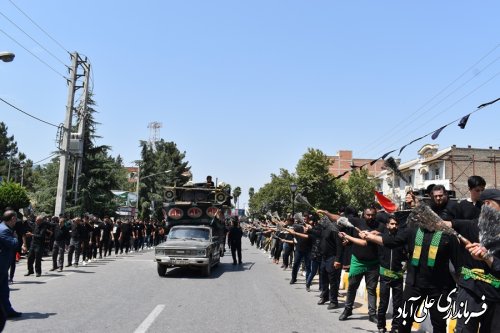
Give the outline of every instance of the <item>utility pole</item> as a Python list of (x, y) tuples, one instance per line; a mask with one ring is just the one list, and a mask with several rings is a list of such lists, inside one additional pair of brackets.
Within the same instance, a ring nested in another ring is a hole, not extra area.
[(54, 215), (58, 216), (65, 212), (66, 191), (67, 183), (67, 174), (69, 159), (70, 138), (71, 134), (75, 94), (76, 90), (80, 88), (76, 85), (77, 79), (84, 75), (78, 74), (78, 69), (82, 64), (86, 64), (86, 61), (81, 60), (77, 52), (73, 52), (71, 55), (72, 60), (72, 64), (69, 70), (70, 74), (68, 81), (68, 94), (64, 126), (62, 130), (62, 143), (60, 146), (60, 160), (55, 210)]
[(75, 164), (74, 193), (74, 200), (75, 206), (78, 202), (79, 186), (79, 177), (81, 173), (82, 168), (82, 164), (85, 139), (84, 141), (85, 126), (87, 114), (87, 104), (89, 92), (90, 63), (83, 63), (84, 70), (83, 93), (83, 100), (80, 106), (81, 108), (79, 112), (79, 119), (78, 136), (79, 140), (82, 140), (82, 144), (79, 145), (79, 152), (76, 156)]

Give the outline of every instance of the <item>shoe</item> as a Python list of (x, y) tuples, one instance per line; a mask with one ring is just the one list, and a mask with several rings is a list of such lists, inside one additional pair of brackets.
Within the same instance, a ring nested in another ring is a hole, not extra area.
[(310, 286), (308, 285), (306, 285), (306, 291), (309, 292), (310, 292)]
[(58, 272), (62, 272), (63, 271), (63, 267), (59, 267)]
[(71, 267), (73, 265), (71, 264), (67, 264), (66, 267)]
[(335, 309), (338, 308), (338, 303), (333, 303), (331, 301), (327, 308), (329, 310)]
[(55, 267), (51, 269), (48, 271), (53, 271), (57, 270), (57, 267)]
[(22, 313), (21, 312), (13, 311), (11, 312), (10, 312), (5, 316), (9, 319), (14, 318), (18, 318), (22, 316)]
[(233, 262), (233, 265), (237, 265), (237, 262)]
[(25, 274), (23, 275), (25, 276), (29, 276), (35, 274), (33, 272), (29, 272)]
[(237, 263), (240, 265), (244, 264), (240, 261)]
[(14, 283), (13, 279), (9, 279), (9, 284), (13, 284)]
[(77, 263), (73, 265), (75, 268), (78, 268), (78, 264)]
[(318, 305), (322, 305), (326, 303), (326, 300), (322, 298), (321, 297), (317, 303)]
[(293, 279), (291, 281), (290, 279), (290, 284), (295, 284), (297, 280)]
[(399, 329), (397, 328), (392, 328), (390, 332), (391, 333), (399, 333)]
[(282, 269), (285, 268), (285, 265), (281, 265), (280, 269), (281, 267)]
[(369, 315), (369, 321), (377, 324), (378, 322), (377, 316), (375, 315)]
[(39, 277), (41, 276), (41, 273), (35, 273), (37, 274), (34, 276)]
[(385, 328), (378, 328), (378, 333), (386, 333), (387, 332)]
[(284, 265), (283, 268), (283, 270), (285, 270), (289, 267), (285, 265)]
[(352, 314), (352, 310), (349, 310), (345, 309), (341, 315), (339, 317), (339, 321), (344, 321), (348, 319)]

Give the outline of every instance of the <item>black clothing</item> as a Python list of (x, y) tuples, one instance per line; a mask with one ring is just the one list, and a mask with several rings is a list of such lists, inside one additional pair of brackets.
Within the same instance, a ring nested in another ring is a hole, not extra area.
[(430, 206), (433, 211), (440, 217), (445, 221), (450, 221), (456, 218), (457, 212), (457, 203), (454, 201), (449, 201), (443, 206), (439, 207), (434, 204), (432, 201)]
[(71, 239), (74, 241), (79, 241), (83, 240), (83, 236), (85, 232), (85, 227), (81, 224), (73, 223), (71, 227)]
[(380, 283), (379, 287), (380, 293), (380, 299), (379, 306), (377, 310), (377, 328), (382, 329), (386, 329), (386, 314), (388, 309), (391, 289), (392, 289), (392, 297), (393, 309), (392, 322), (391, 329), (396, 329), (400, 327), (402, 321), (401, 317), (397, 318), (398, 314), (398, 308), (403, 307), (403, 278), (399, 279), (392, 279), (385, 276), (380, 276)]
[(58, 223), (53, 225), (54, 229), (54, 241), (63, 242), (65, 243), (69, 238), (70, 236), (70, 231), (68, 226), (64, 225), (61, 227)]
[[(393, 318), (391, 327), (395, 329), (399, 328), (403, 318), (396, 318), (398, 313), (398, 308), (403, 306), (403, 275), (399, 278), (390, 277), (380, 274), (380, 301), (377, 313), (377, 328), (381, 329), (385, 329), (386, 325), (386, 315), (389, 304), (390, 294), (392, 288), (393, 310)], [(407, 261), (408, 257), (407, 252), (404, 246), (393, 248), (388, 248), (384, 246), (379, 246), (378, 250), (379, 261), (381, 269), (387, 269), (396, 273), (401, 273), (403, 268), (402, 262)], [(401, 230), (391, 233), (386, 227), (382, 234), (389, 238), (395, 238), (396, 236)]]
[[(296, 237), (297, 244), (295, 245), (295, 249), (302, 252), (308, 252), (310, 251), (312, 247), (312, 243), (310, 239), (300, 238), (302, 237)], [(293, 227), (294, 231), (300, 233), (305, 233), (305, 230), (303, 226), (299, 224), (294, 224)]]
[[(378, 246), (378, 254), (379, 262), (380, 266), (395, 272), (400, 272), (403, 268), (402, 262), (408, 261), (408, 256), (407, 251), (404, 246), (401, 246), (393, 248), (389, 248), (385, 246)], [(391, 238), (395, 238), (397, 234), (401, 232), (401, 229), (394, 233), (389, 232), (389, 231), (386, 227), (382, 233), (383, 237)]]
[(323, 229), (323, 227), (318, 224), (317, 224), (307, 231), (307, 233), (311, 243), (311, 259), (314, 260), (321, 260), (322, 256), (321, 243), (321, 236)]
[(45, 222), (41, 222), (40, 224), (35, 224), (35, 225), (32, 232), (32, 238), (31, 249), (40, 250), (42, 250), (45, 242), (46, 233), (49, 225)]
[(241, 245), (241, 240), (243, 233), (241, 229), (241, 228), (234, 226), (229, 230), (228, 235), (228, 243), (230, 244), (233, 261), (234, 265), (237, 261), (236, 260), (236, 252), (238, 256), (238, 263), (242, 264)]
[[(470, 278), (470, 279), (465, 280), (461, 274), (458, 285), (467, 289), (478, 297), (485, 296), (487, 301), (498, 303), (500, 300), (500, 290), (490, 284)], [(459, 267), (456, 269), (464, 267), (471, 269), (479, 269), (484, 270), (484, 274), (490, 274), (500, 280), (500, 271), (494, 264), (491, 268), (484, 262), (473, 259), (468, 250), (462, 246), (459, 248), (460, 258)], [(453, 228), (459, 232), (463, 236), (473, 243), (479, 242), (479, 234), (478, 219), (473, 220), (456, 220), (452, 221)]]
[[(366, 261), (370, 261), (378, 259), (378, 246), (374, 243), (369, 242), (367, 246), (360, 246), (352, 243), (352, 252), (359, 260)], [(384, 225), (375, 220), (368, 222), (361, 218), (350, 217), (349, 220), (353, 225), (361, 230), (366, 230), (370, 231), (375, 230), (382, 232), (384, 227)], [(360, 238), (359, 234), (356, 230), (351, 228), (350, 232), (353, 237)]]
[[(449, 261), (451, 260), (455, 267), (458, 267), (458, 260), (457, 260), (459, 245), (456, 237), (443, 233), (441, 239), (438, 249), (434, 267), (428, 267), (427, 262), (430, 244), (434, 233), (424, 229), (422, 229), (424, 233), (424, 237), (418, 266), (408, 265), (408, 271), (405, 284), (408, 286), (416, 286), (420, 288), (454, 289), (455, 283), (449, 271)], [(415, 239), (418, 228), (408, 228), (401, 230), (394, 238), (387, 235), (382, 235), (384, 246), (389, 248), (393, 248), (407, 244), (410, 260), (412, 256), (415, 246)]]
[(478, 200), (475, 204), (471, 201), (467, 200), (462, 200), (457, 206), (455, 219), (459, 219), (470, 220), (479, 218), (480, 212), (481, 212), (482, 202)]

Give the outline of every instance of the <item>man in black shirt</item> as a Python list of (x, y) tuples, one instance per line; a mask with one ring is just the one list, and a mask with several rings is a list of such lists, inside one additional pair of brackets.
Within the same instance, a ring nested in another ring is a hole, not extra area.
[(120, 243), (121, 248), (120, 249), (120, 253), (123, 253), (123, 249), (125, 249), (125, 252), (127, 255), (130, 249), (130, 244), (133, 234), (133, 228), (131, 223), (129, 220), (125, 220), (122, 224), (121, 226)]
[(322, 290), (318, 304), (321, 304), (327, 300), (330, 302), (328, 309), (330, 310), (338, 307), (338, 291), (340, 282), (342, 263), (343, 246), (337, 230), (334, 227), (331, 221), (336, 221), (340, 216), (328, 212), (323, 210), (317, 210), (318, 214), (326, 215), (329, 219), (320, 221), (319, 225), (321, 226), (320, 245), (321, 256), (320, 277), (320, 283)]
[(431, 190), (430, 195), (431, 199), (431, 203), (430, 208), (440, 217), (446, 221), (450, 221), (456, 217), (457, 206), (456, 202), (450, 201), (448, 195), (447, 191), (443, 185), (435, 185)]
[(41, 264), (43, 252), (44, 248), (45, 238), (47, 231), (48, 224), (44, 220), (44, 216), (37, 216), (35, 222), (35, 226), (32, 232), (27, 233), (27, 235), (32, 236), (32, 240), (27, 262), (28, 272), (24, 275), (27, 276), (34, 274), (33, 264), (35, 267), (36, 276), (40, 278), (42, 271)]
[[(70, 243), (68, 251), (68, 264), (65, 266), (68, 267), (74, 265), (74, 267), (78, 268), (79, 261), (81, 252), (81, 245), (83, 234), (85, 230), (85, 226), (84, 226), (81, 218), (77, 217), (72, 221), (71, 228)], [(75, 254), (75, 259), (73, 262), (73, 254)]]
[(52, 254), (53, 268), (49, 271), (55, 271), (57, 268), (60, 273), (63, 269), (64, 261), (64, 253), (66, 242), (69, 237), (69, 227), (65, 223), (66, 221), (64, 217), (61, 217), (57, 220), (56, 218), (56, 223), (52, 225), (54, 229), (54, 241), (52, 250)]
[[(241, 239), (243, 234), (238, 222), (237, 218), (235, 218), (232, 222), (232, 226), (229, 230), (228, 235), (228, 243), (230, 244), (233, 261), (233, 265), (240, 264), (241, 266), (242, 262), (241, 243)], [(236, 252), (238, 257), (238, 263), (236, 259), (236, 257)]]
[[(485, 312), (479, 317), (472, 317), (465, 316), (457, 319), (456, 332), (465, 333), (477, 333), (480, 325), (479, 333), (496, 332), (500, 332), (500, 251), (497, 251), (491, 256), (484, 255), (484, 251), (480, 250), (478, 219), (472, 220), (456, 220), (452, 221), (452, 226), (463, 236), (473, 243), (466, 248), (462, 247), (460, 249), (461, 268), (456, 303), (459, 304), (467, 304), (466, 310), (477, 313)], [(484, 203), (483, 213), (490, 209), (489, 215), (497, 216), (497, 222), (500, 209), (500, 190), (496, 189), (487, 189), (482, 192), (480, 198)], [(483, 253), (479, 256), (473, 254), (476, 252)], [(484, 219), (486, 215), (479, 217)], [(483, 310), (486, 304), (486, 311)], [(475, 250), (477, 247), (479, 251)]]
[(115, 256), (119, 255), (118, 254), (119, 249), (121, 255), (123, 252), (123, 250), (121, 246), (121, 240), (120, 242), (121, 234), (121, 229), (122, 221), (119, 219), (117, 219), (115, 225), (114, 223), (112, 233), (115, 251)]
[[(311, 266), (310, 259), (312, 243), (309, 239), (300, 238), (296, 238), (297, 242), (295, 246), (294, 259), (291, 276), (290, 284), (296, 283), (298, 273), (302, 260), (304, 260), (306, 275), (306, 282), (310, 274)], [(311, 226), (307, 222), (310, 222), (307, 220), (304, 225), (298, 224), (293, 225), (293, 231), (297, 233), (305, 234)]]
[[(378, 319), (377, 327), (380, 333), (386, 333), (386, 314), (389, 304), (390, 294), (392, 289), (393, 308), (392, 317), (391, 333), (397, 332), (402, 321), (398, 314), (398, 309), (403, 306), (403, 268), (402, 263), (408, 260), (407, 252), (404, 246), (389, 248), (383, 246), (379, 246), (379, 258), (380, 266), (379, 270), (380, 278), (380, 302), (377, 315)], [(399, 231), (398, 229), (399, 223), (394, 215), (388, 215), (386, 218), (386, 227), (383, 232), (381, 237), (395, 238)]]
[[(344, 312), (339, 316), (339, 320), (343, 321), (352, 315), (352, 311), (357, 291), (364, 276), (366, 287), (368, 295), (368, 302), (369, 320), (377, 324), (377, 311), (376, 302), (377, 300), (376, 289), (379, 277), (379, 271), (378, 250), (376, 244), (370, 244), (360, 238), (359, 232), (354, 229), (350, 228), (351, 235), (343, 232), (339, 233), (340, 237), (347, 240), (352, 243), (352, 251), (348, 282), (348, 288)], [(348, 219), (352, 224), (360, 230), (381, 232), (385, 226), (375, 219), (376, 215), (376, 209), (372, 208), (365, 208), (363, 215), (363, 219), (353, 217)]]
[(458, 204), (455, 219), (461, 219), (468, 220), (477, 219), (479, 216), (481, 211), (482, 201), (480, 200), (480, 196), (486, 185), (484, 178), (477, 176), (472, 176), (468, 178), (468, 185), (470, 196), (468, 199), (463, 200)]
[(102, 251), (104, 247), (104, 257), (108, 256), (106, 255), (111, 255), (111, 250), (112, 246), (111, 235), (113, 227), (113, 225), (109, 217), (105, 217), (104, 222), (101, 226), (100, 232), (99, 253), (99, 258), (102, 258), (103, 251)]
[(431, 231), (421, 228), (407, 227), (394, 237), (387, 235), (380, 236), (369, 232), (363, 232), (359, 235), (364, 239), (389, 248), (394, 248), (407, 245), (410, 259), (403, 295), (402, 322), (398, 333), (410, 333), (415, 316), (421, 304), (427, 298), (436, 301), (427, 307), (430, 314), (433, 331), (437, 333), (446, 332), (446, 323), (445, 314), (441, 313), (438, 308), (440, 297), (446, 299), (455, 286), (454, 281), (450, 273), (448, 264), (450, 260), (457, 267), (457, 253), (459, 245), (456, 237), (439, 231)]

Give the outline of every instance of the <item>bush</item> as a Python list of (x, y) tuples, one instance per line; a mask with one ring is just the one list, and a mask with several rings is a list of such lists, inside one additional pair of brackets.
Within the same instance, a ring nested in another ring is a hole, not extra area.
[(0, 211), (4, 211), (5, 207), (10, 207), (15, 210), (18, 210), (25, 207), (29, 206), (30, 202), (26, 189), (20, 185), (16, 183), (12, 182), (2, 182), (0, 185)]

